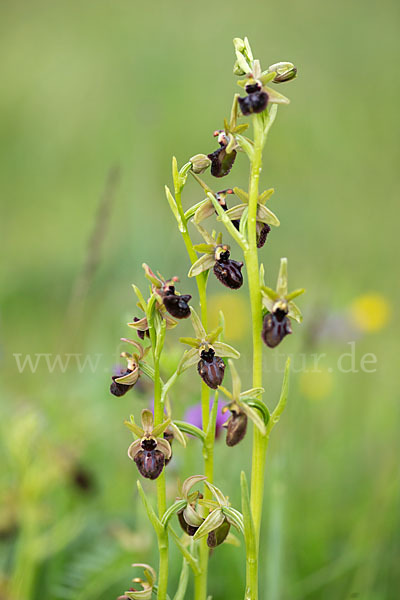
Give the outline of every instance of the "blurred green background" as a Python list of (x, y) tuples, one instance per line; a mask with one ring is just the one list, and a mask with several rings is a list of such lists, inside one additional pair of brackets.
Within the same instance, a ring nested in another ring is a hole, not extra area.
[[(286, 59), (298, 65), (299, 79), (278, 89), (292, 98), (290, 107), (281, 107), (267, 146), (262, 186), (276, 188), (269, 205), (282, 221), (260, 253), (271, 285), (275, 282), (280, 256), (289, 257), (289, 288), (308, 288), (300, 302), (306, 322), (274, 352), (265, 348), (265, 383), (269, 407), (275, 404), (281, 380), (275, 355), (296, 354), (288, 407), (270, 442), (262, 539), (261, 598), (268, 600), (335, 599), (392, 600), (400, 590), (399, 403), (396, 304), (398, 293), (399, 150), (398, 1), (320, 2), (157, 2), (149, 4), (125, 0), (2, 2), (0, 8), (0, 133), (2, 283), (1, 288), (0, 356), (2, 369), (1, 428), (0, 597), (15, 600), (107, 600), (122, 594), (135, 574), (131, 562), (158, 564), (154, 538), (136, 493), (136, 469), (125, 455), (130, 438), (122, 419), (148, 405), (152, 391), (144, 376), (136, 389), (119, 400), (108, 393), (110, 375), (121, 349), (118, 342), (135, 310), (131, 282), (145, 288), (141, 265), (144, 260), (167, 276), (180, 275), (182, 292), (196, 292), (185, 278), (189, 263), (164, 197), (163, 184), (171, 184), (170, 161), (174, 153), (180, 165), (195, 153), (215, 150), (213, 130), (221, 127), (235, 91), (232, 38), (247, 35), (264, 66)], [(245, 291), (228, 294), (214, 278), (209, 285), (212, 318), (223, 308), (227, 322), (227, 339), (241, 350), (240, 372), (245, 383), (250, 383), (249, 312)], [(210, 561), (210, 592), (215, 600), (241, 598), (244, 585), (243, 548), (225, 545), (215, 550)], [(229, 450), (221, 439), (217, 442), (216, 482), (238, 507), (238, 474), (250, 468), (250, 435), (241, 446)], [(177, 481), (201, 470), (201, 451), (195, 440), (186, 451), (174, 446), (174, 460), (168, 468), (169, 499), (175, 499)], [(39, 354), (78, 353), (99, 361), (96, 369), (78, 368), (73, 356), (65, 370), (56, 365), (50, 374), (43, 357), (34, 372), (28, 366), (20, 373), (15, 355)], [(199, 400), (189, 372), (175, 389), (173, 400), (177, 418)], [(220, 182), (204, 176), (215, 189), (247, 183), (247, 160), (241, 155), (230, 175)], [(178, 360), (177, 336), (190, 333), (190, 323), (183, 323), (169, 338), (163, 368), (167, 377)], [(117, 165), (120, 171), (100, 217), (98, 211), (111, 167)], [(170, 594), (179, 577), (181, 559), (171, 547)], [(203, 198), (200, 190), (189, 180), (184, 198), (186, 208)], [(360, 364), (366, 352), (377, 357), (365, 373)], [(339, 370), (337, 360), (354, 348), (355, 364), (346, 356)], [(315, 370), (313, 354), (324, 354)], [(155, 485), (145, 485), (150, 496)]]

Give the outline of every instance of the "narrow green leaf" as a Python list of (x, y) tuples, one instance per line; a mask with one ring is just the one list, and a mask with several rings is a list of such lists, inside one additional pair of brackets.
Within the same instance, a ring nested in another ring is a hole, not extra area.
[(244, 470), (241, 473), (241, 490), (242, 508), (244, 528), (244, 533), (246, 549), (246, 555), (253, 558), (256, 554), (256, 539), (253, 519), (250, 506), (250, 502), (248, 486), (246, 476)]
[(204, 444), (206, 438), (206, 434), (200, 429), (194, 425), (183, 421), (175, 420), (174, 419), (174, 424), (183, 432), (190, 435), (194, 436), (201, 440)]
[(289, 357), (286, 362), (285, 370), (282, 385), (280, 397), (279, 401), (271, 415), (270, 422), (268, 426), (268, 431), (270, 431), (274, 425), (278, 422), (287, 402), (289, 383), (290, 359)]
[(143, 489), (141, 484), (139, 480), (137, 480), (137, 484), (138, 490), (145, 508), (150, 521), (153, 526), (158, 537), (162, 534), (164, 528), (163, 527), (154, 510), (148, 500)]
[(174, 596), (173, 600), (184, 600), (185, 598), (187, 588), (189, 580), (189, 568), (188, 563), (184, 557), (182, 563), (182, 567), (177, 590)]
[(177, 547), (180, 551), (183, 556), (188, 562), (194, 574), (199, 576), (200, 572), (198, 561), (190, 552), (184, 545), (181, 541), (178, 535), (170, 525), (168, 529)]
[(178, 227), (180, 232), (184, 232), (185, 231), (185, 227), (184, 225), (180, 214), (176, 203), (174, 198), (168, 187), (169, 186), (165, 186), (165, 190), (166, 196), (167, 199), (172, 212), (178, 224)]

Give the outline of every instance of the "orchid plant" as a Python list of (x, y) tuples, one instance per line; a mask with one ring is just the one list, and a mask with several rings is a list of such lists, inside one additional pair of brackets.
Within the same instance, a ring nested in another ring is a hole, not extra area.
[[(178, 277), (165, 278), (159, 273), (155, 274), (148, 265), (142, 265), (150, 287), (147, 296), (134, 284), (139, 314), (129, 324), (141, 341), (122, 338), (135, 349), (133, 353), (123, 353), (128, 367), (118, 376), (113, 375), (110, 392), (120, 398), (134, 386), (142, 374), (150, 378), (154, 385), (154, 410), (142, 410), (140, 428), (133, 415), (125, 423), (135, 439), (129, 446), (128, 455), (135, 463), (141, 477), (156, 481), (157, 509), (153, 506), (138, 480), (138, 490), (158, 539), (159, 559), (158, 574), (151, 566), (140, 564), (146, 579), (133, 579), (133, 585), (120, 599), (168, 598), (169, 542), (176, 544), (182, 555), (182, 570), (174, 600), (187, 598), (190, 570), (194, 576), (194, 600), (205, 600), (213, 596), (207, 582), (209, 551), (242, 535), (246, 551), (246, 585), (242, 595), (247, 600), (257, 600), (259, 592), (259, 554), (266, 453), (270, 432), (279, 419), (287, 400), (289, 364), (287, 360), (280, 397), (272, 409), (273, 400), (266, 401), (263, 385), (262, 358), (263, 342), (270, 353), (292, 330), (290, 318), (301, 323), (301, 311), (292, 301), (305, 290), (299, 289), (288, 294), (286, 257), (282, 259), (276, 288), (267, 287), (264, 280), (264, 268), (259, 255), (270, 235), (271, 228), (280, 226), (279, 218), (265, 205), (275, 190), (259, 190), (263, 150), (279, 104), (287, 105), (290, 101), (272, 86), (293, 80), (298, 72), (292, 63), (284, 62), (276, 63), (263, 70), (258, 59), (254, 59), (248, 40), (236, 38), (234, 44), (236, 58), (234, 72), (245, 95), (235, 94), (229, 120), (225, 119), (223, 128), (214, 132), (219, 147), (210, 153), (194, 155), (180, 169), (174, 157), (172, 163), (173, 192), (166, 186), (166, 197), (185, 245), (190, 263), (187, 275), (196, 279), (200, 310), (198, 314), (190, 304), (192, 296), (177, 292)], [(207, 297), (207, 281), (211, 271), (219, 282), (235, 293), (247, 278), (251, 308), (253, 361), (251, 388), (243, 392), (240, 374), (240, 352), (223, 341), (223, 321), (218, 329), (208, 332)], [(226, 444), (230, 447), (240, 443), (252, 425), (253, 445), (250, 490), (244, 470), (240, 472), (241, 507), (232, 507), (227, 497), (216, 485), (214, 479), (214, 448), (219, 393), (227, 400), (222, 412), (230, 414), (226, 422)], [(204, 473), (191, 475), (180, 487), (175, 502), (167, 506), (166, 479), (174, 439), (184, 446), (188, 443), (200, 443), (203, 449)], [(201, 400), (202, 427), (173, 418), (172, 390), (178, 380), (189, 368), (197, 367)], [(174, 372), (167, 379), (159, 368), (167, 330), (178, 326), (183, 329), (186, 318), (191, 321), (195, 337), (188, 337), (186, 329), (180, 341), (186, 348)], [(250, 171), (248, 190), (237, 187), (216, 191), (199, 177), (209, 169), (212, 177), (219, 179), (229, 174), (240, 155), (248, 158)], [(182, 193), (190, 180), (199, 185), (200, 199), (193, 207), (183, 208)], [(231, 244), (222, 241), (222, 232), (208, 229), (203, 224), (213, 216), (231, 238)], [(227, 365), (232, 379), (231, 391), (224, 385)], [(200, 244), (192, 240), (199, 234), (203, 238)], [(177, 524), (182, 530), (180, 536), (175, 529)], [(251, 120), (253, 135), (248, 135)], [(215, 393), (210, 403), (210, 389)]]

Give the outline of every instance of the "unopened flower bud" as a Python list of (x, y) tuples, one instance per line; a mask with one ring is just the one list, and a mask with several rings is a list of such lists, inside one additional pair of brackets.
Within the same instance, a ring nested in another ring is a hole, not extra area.
[(275, 71), (276, 75), (272, 82), (276, 83), (281, 83), (289, 81), (295, 78), (297, 74), (297, 69), (292, 63), (286, 62), (281, 62), (270, 66), (268, 69), (269, 73)]
[(189, 159), (189, 161), (192, 165), (192, 171), (196, 174), (200, 174), (207, 170), (210, 166), (211, 165), (211, 161), (209, 157), (207, 155), (203, 154), (197, 154)]
[(239, 64), (239, 63), (236, 59), (236, 61), (233, 68), (233, 74), (238, 76), (242, 76), (245, 75), (246, 72), (243, 70)]

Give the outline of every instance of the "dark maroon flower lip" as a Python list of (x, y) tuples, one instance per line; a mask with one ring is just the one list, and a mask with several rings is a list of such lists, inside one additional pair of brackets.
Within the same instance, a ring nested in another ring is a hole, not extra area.
[(203, 350), (200, 354), (200, 360), (197, 365), (198, 373), (206, 385), (212, 389), (217, 389), (222, 382), (224, 377), (225, 364), (221, 357), (215, 355), (215, 350), (211, 347), (207, 350)]
[(267, 313), (264, 318), (262, 333), (262, 338), (265, 344), (270, 348), (274, 348), (281, 343), (285, 336), (292, 333), (291, 324), (286, 312), (280, 309), (276, 309), (273, 313)]
[(250, 92), (247, 96), (238, 98), (238, 102), (243, 115), (247, 116), (254, 113), (259, 113), (263, 112), (266, 108), (268, 103), (269, 97), (267, 93), (263, 90), (257, 90), (253, 92)]

